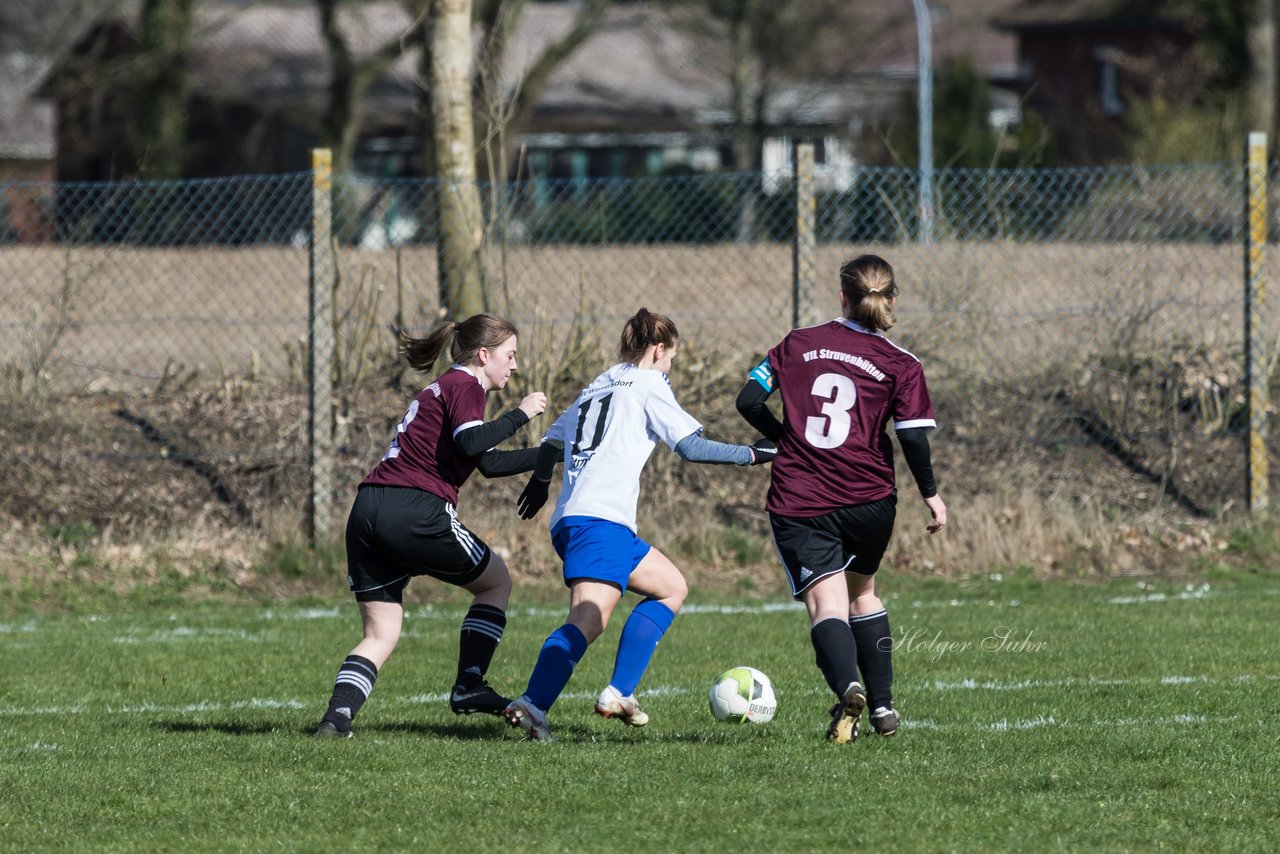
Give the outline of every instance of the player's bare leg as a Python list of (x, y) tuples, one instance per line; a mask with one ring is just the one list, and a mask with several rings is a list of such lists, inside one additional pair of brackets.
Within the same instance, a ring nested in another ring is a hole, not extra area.
[(403, 606), (398, 603), (372, 601), (356, 603), (362, 619), (363, 640), (351, 651), (350, 655), (359, 655), (371, 661), (380, 669), (395, 649), (402, 630), (403, 618)]
[(379, 671), (395, 648), (402, 630), (403, 618), (403, 606), (395, 602), (367, 601), (357, 603), (363, 625), (363, 638), (345, 659), (338, 673), (327, 710), (316, 732), (318, 736), (351, 738), (353, 720), (371, 692)]

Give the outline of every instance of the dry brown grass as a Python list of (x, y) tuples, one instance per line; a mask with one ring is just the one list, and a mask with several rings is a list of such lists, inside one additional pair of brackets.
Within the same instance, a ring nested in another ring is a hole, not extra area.
[[(946, 491), (952, 516), (945, 533), (926, 534), (927, 512), (908, 487), (902, 496), (894, 539), (881, 568), (887, 590), (898, 573), (960, 579), (1023, 571), (1039, 578), (1083, 580), (1119, 576), (1193, 577), (1205, 568), (1240, 561), (1227, 551), (1230, 523), (1188, 519), (1165, 506), (1117, 518), (1102, 503), (1082, 504), (1063, 496), (1046, 497), (1029, 483), (1000, 496), (978, 494), (957, 483)], [(109, 524), (85, 541), (57, 542), (41, 524), (12, 522), (0, 536), (0, 558), (7, 589), (43, 610), (76, 607), (64, 598), (68, 589), (89, 600), (104, 591), (196, 600), (285, 599), (311, 595), (333, 603), (347, 602), (340, 548), (325, 550), (315, 568), (304, 572), (282, 571), (279, 549), (298, 540), (298, 506), (279, 507), (264, 528), (228, 525), (216, 513), (202, 512), (174, 525)], [(768, 474), (757, 470), (703, 469), (676, 461), (660, 449), (644, 481), (640, 526), (642, 534), (678, 562), (698, 596), (740, 596), (782, 600), (788, 594), (769, 542), (762, 501)], [(465, 521), (504, 557), (517, 581), (517, 597), (553, 595), (561, 588), (559, 566), (545, 529), (545, 515), (529, 523), (516, 520), (513, 509), (521, 478), (467, 484), (460, 511)], [(439, 585), (423, 581), (411, 586), (410, 601), (432, 601), (443, 593)]]
[[(1216, 559), (1243, 475), (1243, 448), (1225, 428), (1236, 407), (1240, 319), (1239, 248), (1213, 245), (1038, 245), (994, 242), (885, 247), (821, 246), (818, 265), (822, 282), (854, 251), (879, 251), (896, 265), (903, 290), (900, 323), (891, 336), (924, 358), (942, 426), (934, 441), (936, 468), (953, 520), (940, 537), (924, 534), (925, 514), (904, 471), (897, 533), (885, 566), (891, 571), (962, 576), (1024, 566), (1043, 576), (1160, 572)], [(272, 595), (310, 589), (340, 595), (341, 577), (282, 579), (271, 575), (272, 549), (298, 538), (305, 499), (305, 397), (287, 356), (305, 333), (307, 273), (303, 250), (62, 250), (18, 247), (0, 249), (0, 312), (23, 333), (56, 307), (60, 282), (75, 279), (77, 302), (48, 367), (53, 387), (90, 388), (94, 395), (1, 402), (0, 435), (8, 462), (0, 489), (0, 516), (12, 523), (0, 546), (10, 577), (37, 582), (44, 573), (95, 573), (124, 586), (154, 582), (157, 566), (200, 567), (236, 590)], [(547, 389), (558, 408), (609, 362), (622, 322), (641, 304), (674, 316), (686, 341), (675, 381), (682, 402), (718, 440), (749, 441), (751, 433), (732, 410), (732, 397), (751, 362), (790, 328), (790, 248), (783, 245), (510, 248), (495, 270), (497, 307), (521, 326), (524, 371), (508, 391), (509, 403), (531, 388)], [(686, 566), (696, 583), (739, 592), (782, 593), (763, 514), (764, 471), (688, 466), (659, 448), (644, 484), (642, 531)], [(416, 331), (436, 318), (435, 252), (422, 249), (393, 253), (344, 252), (338, 307), (377, 305), (377, 318), (355, 318), (355, 327), (383, 331), (399, 310)], [(463, 518), (507, 558), (521, 582), (558, 585), (558, 566), (541, 524), (518, 522), (511, 511), (520, 483), (477, 479), (463, 494)], [(377, 458), (414, 382), (379, 384), (376, 374), (346, 390), (338, 424), (340, 520), (356, 483)], [(98, 533), (82, 550), (49, 544), (50, 527), (84, 521)], [(1123, 462), (1079, 425), (1082, 410), (1117, 432), (1131, 457)], [(26, 363), (32, 334), (0, 339), (0, 364)], [(835, 314), (834, 285), (823, 284), (823, 317)], [(143, 420), (166, 438), (168, 451), (139, 431)], [(208, 463), (204, 471), (182, 464), (174, 448)], [(520, 436), (531, 442), (548, 423), (545, 415)], [(1211, 511), (1208, 519), (1188, 511), (1198, 502)]]

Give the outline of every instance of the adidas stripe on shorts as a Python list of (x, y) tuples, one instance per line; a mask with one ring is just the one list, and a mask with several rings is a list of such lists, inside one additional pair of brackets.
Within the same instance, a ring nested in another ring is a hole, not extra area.
[(869, 575), (876, 573), (891, 536), (896, 514), (896, 495), (892, 494), (875, 502), (844, 507), (822, 515), (811, 517), (798, 517), (769, 514), (774, 543), (787, 575), (793, 598), (799, 599), (807, 589), (820, 579), (834, 573), (848, 571)]
[(489, 560), (490, 547), (460, 522), (454, 505), (431, 493), (414, 488), (366, 485), (359, 488), (346, 528), (349, 586), (358, 601), (402, 602), (404, 588), (411, 577), (427, 575), (453, 585), (464, 586), (479, 577)]

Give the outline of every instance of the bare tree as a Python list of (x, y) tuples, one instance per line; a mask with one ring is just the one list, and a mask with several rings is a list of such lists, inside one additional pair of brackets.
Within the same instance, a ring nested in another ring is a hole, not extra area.
[(509, 140), (527, 125), (538, 102), (554, 74), (601, 26), (609, 0), (580, 0), (573, 21), (565, 32), (549, 42), (518, 78), (509, 81), (504, 78), (508, 47), (527, 6), (527, 0), (479, 0), (475, 8), (474, 18), (480, 29), (480, 44), (473, 90), (476, 100), (477, 137), (481, 142), (483, 154), (479, 166), (486, 178), (505, 179)]
[[(727, 44), (733, 166), (737, 172), (758, 175), (762, 167), (762, 148), (769, 124), (766, 108), (782, 81), (800, 79), (814, 81), (837, 78), (847, 71), (847, 33), (856, 30), (863, 41), (875, 37), (856, 25), (858, 6), (867, 0), (677, 0), (666, 0), (676, 24), (694, 33), (700, 40), (721, 40)], [(739, 241), (755, 240), (759, 231), (757, 205), (761, 194), (757, 177), (740, 195), (737, 232)]]
[[(429, 86), (433, 57), (432, 53), (434, 34), (429, 0), (402, 0), (407, 13), (416, 20), (421, 20), (423, 24), (417, 31), (418, 52), (417, 83), (415, 98), (416, 113), (420, 123), (419, 133), (422, 170), (425, 177), (435, 176), (434, 130), (432, 118), (431, 93)], [(424, 222), (435, 222), (435, 216), (424, 217)]]
[[(764, 129), (764, 108), (767, 95), (767, 78), (759, 49), (755, 24), (757, 0), (732, 0), (723, 7), (729, 21), (732, 68), (730, 73), (733, 127), (733, 144), (734, 166), (737, 171), (754, 174), (760, 172)], [(740, 196), (736, 236), (741, 243), (756, 239), (758, 191), (754, 184)]]
[[(556, 68), (561, 67), (599, 26), (608, 0), (583, 0), (568, 31), (550, 43), (516, 80), (508, 83), (503, 76), (509, 42), (526, 6), (526, 0), (481, 0), (478, 7), (469, 0), (405, 0), (406, 9), (426, 21), (420, 33), (425, 164), (437, 179), (434, 216), (439, 226), (437, 249), (441, 304), (451, 316), (464, 317), (486, 309), (489, 299), (483, 249), (488, 231), (478, 186), (479, 171), (499, 180), (506, 175), (506, 149), (511, 129), (525, 124)], [(473, 64), (472, 22), (480, 27), (480, 59)]]
[(352, 4), (344, 0), (315, 0), (320, 19), (321, 34), (328, 52), (331, 70), (327, 105), (321, 123), (321, 141), (332, 149), (334, 168), (337, 173), (350, 173), (363, 110), (363, 97), (369, 88), (418, 38), (426, 15), (416, 14), (406, 30), (375, 48), (367, 57), (357, 60), (354, 56), (341, 20), (341, 9)]
[(182, 176), (187, 139), (189, 79), (186, 55), (192, 32), (193, 0), (144, 0), (139, 15), (139, 60), (135, 66), (136, 77), (133, 83), (130, 136), (140, 176), (158, 179), (174, 179)]
[(472, 0), (429, 0), (430, 73), (426, 83), (430, 96), (440, 227), (437, 254), (441, 302), (451, 316), (460, 319), (485, 310), (486, 300), (482, 251), (485, 231), (477, 178), (472, 107)]

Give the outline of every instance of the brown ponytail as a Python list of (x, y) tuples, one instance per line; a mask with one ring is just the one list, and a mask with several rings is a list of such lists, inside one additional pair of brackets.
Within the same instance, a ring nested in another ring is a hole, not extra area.
[(840, 270), (841, 289), (846, 298), (846, 317), (873, 331), (886, 331), (896, 323), (893, 313), (892, 299), (898, 292), (892, 267), (883, 259), (875, 255), (864, 254), (845, 263)]
[(649, 312), (646, 308), (641, 308), (626, 323), (622, 332), (619, 353), (623, 362), (634, 362), (641, 358), (648, 347), (657, 344), (663, 344), (669, 348), (675, 346), (679, 338), (679, 333), (673, 321), (666, 316)]
[(411, 367), (423, 373), (429, 373), (446, 345), (450, 345), (450, 356), (455, 364), (468, 365), (475, 361), (478, 351), (482, 348), (495, 349), (508, 338), (518, 334), (515, 325), (503, 318), (488, 314), (477, 314), (461, 322), (445, 321), (425, 338), (413, 338), (402, 332), (400, 336), (400, 351), (406, 358)]

